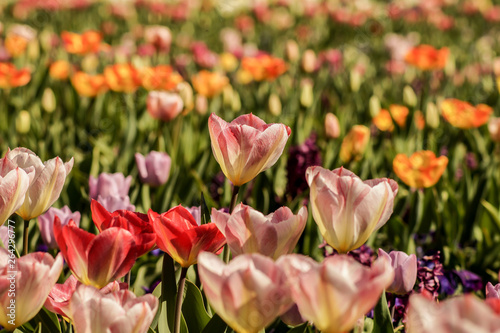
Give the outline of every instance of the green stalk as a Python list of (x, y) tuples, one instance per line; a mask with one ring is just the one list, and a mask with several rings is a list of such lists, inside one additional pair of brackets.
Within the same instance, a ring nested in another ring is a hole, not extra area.
[(23, 255), (27, 255), (28, 253), (28, 241), (29, 223), (31, 221), (27, 220), (24, 220), (24, 226), (23, 241), (24, 245), (23, 250)]
[(178, 286), (177, 298), (176, 299), (175, 320), (174, 333), (180, 333), (180, 328), (182, 312), (182, 305), (186, 276), (188, 268), (182, 266), (180, 278)]
[[(230, 206), (229, 209), (229, 214), (231, 214), (234, 209), (237, 199), (239, 190), (239, 186), (234, 186), (233, 188)], [(228, 249), (227, 243), (224, 247), (223, 254), (224, 262), (227, 263), (229, 262), (230, 252), (229, 247)]]

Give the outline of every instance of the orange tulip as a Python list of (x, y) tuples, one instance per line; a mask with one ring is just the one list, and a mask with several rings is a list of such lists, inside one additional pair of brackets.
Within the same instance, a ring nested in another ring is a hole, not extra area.
[(53, 78), (59, 80), (66, 80), (69, 76), (71, 68), (71, 66), (69, 62), (64, 60), (60, 60), (53, 62), (50, 66), (49, 71), (49, 75)]
[(452, 125), (455, 127), (463, 129), (476, 128), (487, 123), (491, 114), (493, 113), (493, 109), (489, 106), (484, 104), (480, 104), (475, 107), (468, 103), (457, 99), (446, 99), (441, 104), (441, 109), (443, 117)]
[(425, 119), (423, 114), (420, 110), (416, 110), (418, 111), (415, 111), (414, 118), (415, 124), (418, 130), (423, 130), (425, 126)]
[(108, 87), (106, 83), (105, 77), (101, 74), (94, 75), (90, 75), (84, 72), (78, 71), (71, 77), (71, 81), (73, 86), (79, 95), (89, 97), (93, 97), (108, 90)]
[(31, 75), (30, 71), (26, 68), (18, 70), (12, 63), (0, 63), (0, 87), (5, 89), (17, 87), (26, 85), (31, 79)]
[(384, 109), (381, 109), (379, 113), (372, 120), (373, 124), (381, 131), (387, 131), (391, 132), (394, 130), (394, 126), (392, 118), (388, 110)]
[(202, 70), (192, 77), (192, 83), (195, 90), (201, 95), (208, 97), (212, 97), (221, 93), (224, 87), (226, 87), (229, 83), (229, 79), (224, 75), (220, 73), (216, 72), (210, 72), (206, 70)]
[(152, 67), (148, 68), (143, 71), (142, 84), (143, 87), (148, 90), (172, 90), (176, 88), (178, 83), (183, 81), (182, 77), (176, 72), (174, 72), (171, 66), (165, 65), (159, 65), (161, 66)]
[(99, 51), (102, 36), (100, 32), (94, 30), (90, 30), (80, 34), (63, 31), (61, 35), (62, 40), (65, 48), (68, 53), (81, 55), (89, 53), (95, 53)]
[(393, 161), (393, 169), (397, 176), (407, 185), (414, 188), (426, 188), (435, 185), (442, 175), (445, 170), (448, 163), (448, 158), (445, 156), (436, 157), (432, 151), (419, 151), (412, 154), (409, 158), (404, 154), (398, 154)]
[(406, 119), (409, 113), (408, 107), (400, 105), (393, 104), (389, 106), (389, 110), (391, 115), (394, 120), (400, 127), (404, 127), (406, 123)]
[(106, 82), (110, 89), (114, 91), (121, 92), (125, 92), (130, 93), (135, 91), (141, 84), (141, 74), (139, 70), (135, 68), (132, 64), (116, 64), (108, 66), (104, 69), (104, 74)]
[(370, 132), (369, 128), (363, 125), (355, 125), (344, 138), (341, 146), (340, 153), (340, 157), (344, 162), (348, 162), (352, 159), (358, 159), (361, 157), (365, 150), (370, 138)]
[(251, 57), (243, 58), (241, 63), (242, 69), (250, 73), (255, 81), (261, 81), (265, 80), (272, 81), (284, 73), (287, 69), (286, 63), (282, 59), (273, 57), (267, 54), (263, 54), (255, 57)]
[(25, 38), (16, 34), (11, 34), (6, 37), (6, 38), (4, 42), (4, 45), (8, 52), (12, 57), (17, 57), (23, 54), (25, 51), (27, 47), (29, 41)]
[(430, 45), (420, 45), (413, 48), (406, 54), (405, 59), (406, 62), (422, 70), (437, 70), (445, 68), (449, 53), (449, 49), (444, 47), (439, 50)]

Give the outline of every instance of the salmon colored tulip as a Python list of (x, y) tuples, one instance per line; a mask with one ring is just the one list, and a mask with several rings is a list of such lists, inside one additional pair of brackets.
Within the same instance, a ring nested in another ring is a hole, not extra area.
[(142, 84), (141, 75), (140, 71), (131, 64), (117, 64), (108, 66), (104, 70), (104, 74), (107, 84), (111, 90), (118, 92), (122, 92), (131, 93), (137, 90), (138, 87)]
[(69, 172), (72, 170), (74, 161), (72, 157), (68, 162), (64, 163), (61, 158), (57, 157), (44, 162), (33, 152), (25, 148), (16, 148), (7, 152), (6, 157), (10, 160), (17, 166), (23, 169), (28, 173), (35, 169), (34, 177), (27, 192), (22, 206), (15, 212), (20, 216), (27, 221), (37, 217), (44, 213), (59, 197)]
[[(54, 259), (50, 254), (41, 252), (36, 252), (17, 258), (11, 253), (4, 248), (0, 248), (0, 324), (9, 331), (11, 331), (32, 319), (41, 309), (51, 289), (57, 281), (62, 271), (63, 265), (63, 259), (60, 254)], [(15, 262), (15, 268), (10, 267), (13, 259)]]
[(215, 223), (210, 223), (198, 225), (192, 214), (185, 208), (180, 205), (160, 215), (150, 210), (148, 211), (149, 218), (152, 223), (157, 236), (157, 246), (163, 251), (167, 253), (177, 262), (183, 267), (188, 267), (196, 263), (198, 255), (201, 251), (216, 252), (227, 242), (224, 235), (220, 232)]
[(104, 208), (98, 201), (92, 199), (91, 203), (92, 219), (97, 228), (101, 232), (110, 228), (116, 227), (128, 230), (133, 235), (135, 244), (137, 257), (139, 257), (146, 253), (155, 245), (156, 239), (156, 235), (147, 215), (142, 213), (127, 211), (129, 210), (117, 210), (111, 213)]
[(344, 138), (342, 142), (340, 152), (339, 154), (342, 161), (347, 162), (351, 161), (353, 159), (359, 159), (363, 154), (369, 142), (370, 136), (370, 132), (369, 128), (363, 125), (355, 125)]
[(230, 123), (211, 113), (208, 123), (212, 149), (214, 156), (226, 177), (236, 186), (242, 185), (250, 181), (258, 175), (259, 173), (268, 169), (276, 163), (283, 151), (291, 132), (290, 128), (286, 125), (277, 123), (273, 124), (266, 124), (263, 120), (252, 114), (241, 115)]
[(197, 93), (208, 98), (213, 97), (221, 93), (224, 88), (229, 84), (229, 79), (224, 75), (220, 73), (216, 72), (210, 72), (206, 70), (202, 70), (195, 75), (191, 78), (192, 84)]
[(409, 113), (409, 109), (406, 106), (393, 104), (389, 106), (389, 111), (392, 117), (398, 126), (403, 127), (405, 126), (407, 117)]
[(159, 119), (163, 121), (168, 122), (176, 118), (182, 111), (184, 107), (183, 101), (180, 95), (176, 93), (161, 91), (150, 91), (147, 97), (147, 110), (151, 117), (155, 119)]
[(287, 66), (283, 59), (277, 58), (267, 54), (263, 54), (255, 57), (247, 57), (242, 59), (241, 64), (242, 69), (250, 73), (254, 81), (264, 81), (262, 80), (272, 81), (286, 72)]
[(425, 188), (430, 187), (436, 184), (446, 169), (448, 162), (448, 158), (445, 156), (436, 157), (432, 151), (420, 151), (412, 154), (409, 158), (404, 154), (398, 154), (393, 161), (393, 169), (397, 176), (407, 185), (414, 188)]
[(394, 277), (394, 272), (387, 260), (383, 259), (378, 259), (369, 267), (363, 265), (347, 255), (336, 255), (326, 259), (320, 264), (314, 266), (308, 270), (299, 274), (295, 283), (290, 283), (293, 300), (297, 303), (300, 313), (308, 320), (314, 323), (315, 327), (324, 333), (340, 333), (350, 331), (355, 325), (357, 320), (368, 312), (374, 307), (386, 287), (390, 285)]
[(22, 206), (24, 202), (26, 194), (29, 188), (30, 182), (34, 176), (34, 168), (26, 171), (19, 167), (18, 167), (11, 161), (7, 158), (1, 158), (0, 161), (0, 226), (4, 224), (10, 216)]
[(6, 89), (18, 87), (28, 84), (31, 79), (31, 73), (27, 68), (18, 70), (15, 66), (11, 63), (0, 62), (0, 88)]
[(332, 113), (327, 113), (326, 117), (325, 118), (325, 132), (327, 137), (330, 138), (335, 139), (339, 137), (340, 135), (340, 126), (338, 118)]
[[(52, 63), (49, 68), (49, 75), (53, 78), (59, 80), (65, 80), (69, 77), (71, 70), (71, 66), (69, 62), (64, 60), (59, 60)], [(78, 78), (79, 81), (83, 78)]]
[(98, 333), (102, 332), (133, 333), (143, 333), (148, 331), (158, 309), (158, 300), (154, 295), (149, 294), (138, 297), (132, 292), (127, 290), (116, 291), (106, 294), (91, 286), (80, 285), (73, 294), (70, 301), (70, 313), (76, 333)]
[(392, 251), (388, 253), (379, 248), (378, 253), (379, 257), (385, 257), (390, 263), (395, 272), (394, 280), (391, 285), (385, 290), (391, 293), (404, 295), (409, 293), (412, 291), (416, 281), (417, 275), (417, 259), (414, 254), (408, 255), (404, 252), (400, 251)]
[(227, 243), (234, 256), (238, 255), (252, 253), (258, 253), (276, 259), (282, 255), (291, 253), (295, 247), (305, 227), (308, 216), (307, 209), (303, 206), (295, 216), (288, 207), (282, 207), (267, 216), (247, 205), (239, 204), (234, 208), (233, 212), (229, 214), (212, 209), (212, 220), (227, 239)]
[(452, 125), (455, 127), (463, 129), (477, 128), (487, 123), (494, 110), (489, 106), (484, 104), (480, 104), (475, 107), (468, 103), (457, 99), (446, 99), (441, 104), (441, 109), (443, 117)]
[(247, 254), (236, 257), (227, 265), (215, 255), (211, 253), (203, 252), (199, 255), (198, 266), (199, 276), (203, 285), (203, 289), (208, 300), (219, 316), (232, 328), (239, 333), (256, 333), (263, 329), (293, 305), (286, 283), (286, 276), (280, 267), (274, 263), (272, 259), (258, 254)]
[(55, 239), (54, 232), (54, 222), (55, 216), (58, 216), (61, 221), (61, 225), (63, 226), (68, 224), (70, 220), (73, 220), (78, 227), (80, 223), (81, 215), (79, 211), (72, 212), (68, 206), (64, 206), (64, 207), (60, 209), (52, 207), (47, 210), (44, 214), (38, 216), (38, 223), (43, 242), (50, 248), (57, 249), (57, 243)]
[(169, 51), (172, 40), (172, 36), (171, 32), (167, 27), (158, 25), (156, 26), (149, 26), (145, 28), (144, 34), (144, 38), (147, 43), (153, 45), (158, 51), (167, 52)]
[(393, 121), (391, 115), (388, 110), (384, 109), (381, 109), (377, 115), (372, 119), (373, 124), (381, 131), (387, 131), (391, 132), (394, 130), (394, 126)]
[(71, 220), (66, 226), (62, 226), (58, 217), (56, 216), (54, 224), (54, 230), (55, 238), (63, 256), (69, 267), (75, 276), (81, 283), (101, 288), (105, 286), (109, 283), (127, 274), (134, 264), (136, 259), (136, 249), (134, 237), (128, 230), (122, 228), (114, 227), (105, 230), (97, 236), (77, 227), (75, 223)]
[(436, 49), (432, 46), (428, 45), (420, 45), (413, 48), (406, 54), (405, 59), (406, 62), (422, 70), (439, 70), (444, 68), (446, 64), (448, 57), (449, 53), (449, 49), (447, 48)]
[(415, 294), (410, 297), (408, 310), (406, 318), (406, 332), (411, 333), (493, 333), (499, 332), (500, 324), (500, 316), (491, 309), (486, 302), (482, 301), (472, 294), (462, 295), (445, 300), (438, 303), (420, 294)]
[(94, 97), (98, 95), (107, 91), (108, 87), (104, 75), (101, 74), (91, 75), (81, 71), (77, 71), (71, 78), (71, 82), (73, 86), (77, 92), (80, 96), (89, 97)]
[(183, 81), (182, 77), (178, 73), (173, 71), (172, 67), (167, 65), (161, 65), (154, 67), (150, 67), (143, 70), (142, 85), (145, 89), (150, 90), (172, 90), (176, 88), (179, 83)]
[(167, 181), (169, 176), (171, 165), (171, 158), (167, 153), (154, 151), (150, 151), (148, 155), (144, 156), (140, 153), (136, 153), (135, 156), (136, 165), (139, 173), (139, 177), (143, 183), (156, 187), (165, 184)]
[(382, 227), (392, 215), (394, 199), (398, 191), (398, 184), (392, 179), (382, 178), (363, 181), (349, 170), (342, 168), (331, 171), (318, 166), (307, 168), (306, 178), (310, 188), (310, 202), (313, 216), (321, 234), (328, 244), (342, 254), (358, 248), (366, 242), (372, 233)]
[(65, 48), (68, 53), (81, 55), (91, 53), (95, 53), (99, 51), (101, 42), (102, 40), (102, 36), (100, 32), (94, 30), (90, 30), (80, 34), (64, 31), (61, 34), (61, 38), (63, 42)]

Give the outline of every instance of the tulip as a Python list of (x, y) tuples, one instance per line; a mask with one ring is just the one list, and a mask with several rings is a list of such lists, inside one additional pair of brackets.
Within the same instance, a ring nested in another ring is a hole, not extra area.
[(97, 200), (107, 211), (112, 212), (119, 210), (135, 211), (136, 210), (135, 205), (130, 204), (130, 198), (128, 195), (121, 197), (123, 196), (114, 195), (103, 197), (100, 194), (97, 198)]
[(29, 42), (25, 37), (14, 34), (8, 34), (5, 39), (4, 44), (5, 48), (12, 57), (18, 57), (24, 54)]
[(500, 142), (500, 118), (491, 117), (488, 123), (488, 128), (490, 135), (491, 139), (496, 142)]
[(23, 111), (20, 111), (16, 118), (16, 122), (15, 123), (16, 127), (16, 131), (21, 134), (25, 134), (29, 133), (31, 126), (31, 117), (29, 112), (25, 110), (21, 110)]
[(71, 82), (74, 88), (79, 95), (86, 97), (94, 97), (105, 92), (109, 89), (104, 76), (100, 74), (94, 75), (90, 75), (84, 72), (78, 71), (71, 78)]
[(300, 52), (298, 43), (294, 40), (287, 40), (286, 44), (285, 45), (285, 51), (286, 57), (290, 62), (294, 63), (298, 61), (300, 56)]
[(178, 73), (173, 71), (172, 67), (167, 65), (161, 65), (155, 67), (147, 68), (143, 70), (142, 85), (145, 89), (150, 90), (172, 90), (176, 88), (179, 83), (183, 81), (182, 77)]
[(138, 87), (142, 84), (140, 72), (131, 64), (116, 64), (107, 66), (104, 70), (104, 75), (106, 82), (110, 89), (114, 91), (119, 92), (131, 93), (136, 91)]
[(156, 241), (156, 236), (152, 226), (147, 215), (136, 212), (132, 212), (127, 210), (116, 210), (111, 213), (104, 208), (98, 201), (92, 200), (91, 204), (92, 218), (97, 228), (101, 232), (112, 227), (118, 227), (128, 230), (133, 235), (135, 244), (137, 257), (141, 256), (150, 250), (154, 245)]
[(436, 184), (446, 169), (448, 162), (448, 158), (445, 156), (436, 157), (432, 151), (419, 151), (412, 154), (409, 158), (404, 154), (398, 154), (393, 161), (393, 169), (397, 176), (407, 185), (414, 188), (425, 188), (430, 187)]
[(379, 257), (384, 257), (390, 262), (395, 274), (394, 280), (390, 286), (386, 290), (387, 292), (404, 295), (409, 293), (412, 291), (416, 281), (417, 275), (417, 259), (414, 254), (408, 255), (401, 251), (391, 251), (389, 254), (380, 248), (378, 252)]
[(409, 109), (405, 106), (393, 104), (389, 106), (389, 111), (391, 115), (394, 120), (400, 127), (404, 127), (406, 123), (406, 119), (409, 113)]
[(293, 304), (286, 286), (286, 275), (271, 259), (257, 254), (251, 254), (239, 256), (226, 265), (214, 254), (203, 252), (199, 255), (198, 269), (203, 288), (208, 300), (217, 313), (231, 328), (240, 333), (256, 333), (273, 322), (275, 318), (285, 312)]
[(8, 218), (23, 205), (26, 194), (29, 188), (30, 182), (33, 178), (35, 172), (34, 168), (25, 170), (17, 166), (7, 158), (1, 158), (0, 161), (0, 226), (3, 225)]
[(52, 63), (49, 68), (49, 75), (53, 78), (59, 80), (65, 80), (69, 77), (71, 69), (71, 66), (69, 62), (65, 60), (59, 60)]
[(267, 124), (258, 117), (251, 114), (243, 115), (228, 123), (214, 114), (211, 114), (208, 123), (212, 149), (214, 156), (226, 177), (236, 186), (242, 185), (248, 182), (257, 176), (261, 172), (266, 170), (273, 166), (281, 155), (283, 151), (291, 131), (289, 127), (283, 124)]
[(307, 73), (311, 73), (314, 71), (316, 67), (317, 59), (316, 55), (314, 51), (310, 49), (309, 49), (304, 52), (301, 65), (302, 65), (302, 69)]
[[(32, 319), (41, 309), (51, 289), (57, 281), (62, 271), (63, 265), (63, 260), (60, 254), (54, 259), (50, 254), (39, 252), (28, 254), (16, 259), (14, 255), (5, 249), (0, 248), (0, 324), (9, 331), (11, 331)], [(11, 265), (12, 259), (16, 262), (16, 268), (12, 269)], [(13, 296), (11, 290), (15, 288), (15, 296)]]
[(257, 253), (276, 259), (282, 255), (291, 253), (295, 247), (305, 227), (308, 216), (306, 207), (302, 207), (296, 216), (288, 207), (282, 207), (270, 214), (266, 216), (249, 206), (239, 204), (234, 208), (233, 212), (229, 214), (212, 209), (212, 220), (226, 238), (229, 248), (234, 255)]
[(57, 104), (56, 98), (54, 93), (52, 89), (47, 87), (44, 91), (42, 96), (41, 103), (43, 110), (47, 112), (47, 113), (51, 113), (55, 111)]
[(78, 228), (74, 222), (70, 221), (66, 226), (62, 226), (58, 217), (56, 215), (54, 223), (54, 233), (56, 241), (70, 269), (78, 280), (83, 284), (90, 285), (100, 288), (105, 286), (109, 283), (127, 274), (135, 262), (136, 258), (136, 248), (133, 235), (127, 230), (115, 226), (105, 230), (97, 236)]
[(425, 123), (425, 118), (423, 114), (420, 110), (416, 110), (414, 114), (414, 120), (416, 128), (420, 130), (423, 130), (425, 126), (426, 122)]
[(322, 264), (317, 265), (299, 275), (296, 283), (290, 284), (293, 300), (297, 303), (300, 313), (308, 320), (313, 322), (316, 328), (325, 333), (338, 333), (350, 331), (355, 325), (357, 320), (374, 307), (386, 287), (390, 285), (394, 277), (394, 273), (389, 263), (384, 259), (378, 259), (369, 267), (362, 265), (347, 255), (337, 255), (325, 259)]
[(387, 131), (391, 132), (394, 130), (394, 126), (392, 118), (388, 110), (384, 109), (381, 109), (379, 113), (372, 120), (373, 124), (381, 131)]
[(407, 85), (406, 85), (403, 90), (403, 99), (404, 103), (411, 107), (415, 107), (416, 106), (418, 102), (418, 98), (415, 93), (415, 92), (411, 86)]
[(312, 81), (308, 80), (303, 80), (301, 83), (300, 99), (300, 103), (303, 107), (307, 108), (311, 107), (314, 101), (313, 85)]
[(73, 158), (68, 162), (64, 163), (59, 157), (54, 158), (48, 161), (44, 162), (33, 152), (25, 148), (16, 148), (7, 152), (6, 157), (19, 167), (23, 169), (28, 173), (35, 169), (34, 177), (26, 194), (23, 205), (15, 212), (20, 215), (26, 222), (42, 214), (58, 199), (67, 176), (71, 170), (74, 162)]
[(222, 68), (225, 72), (231, 72), (235, 71), (238, 66), (238, 59), (231, 53), (225, 52), (220, 55), (219, 60), (220, 64)]
[(216, 252), (225, 244), (226, 240), (223, 234), (220, 232), (215, 223), (210, 223), (198, 225), (192, 214), (185, 208), (180, 205), (162, 214), (158, 214), (149, 209), (148, 215), (151, 222), (152, 221), (154, 230), (157, 236), (157, 246), (163, 251), (167, 253), (177, 262), (183, 267), (186, 268), (196, 263), (198, 255), (201, 251)]
[(325, 118), (325, 128), (326, 136), (329, 138), (335, 139), (339, 137), (340, 135), (340, 126), (338, 118), (332, 113), (327, 113), (326, 117)]
[(172, 40), (172, 36), (171, 31), (167, 27), (161, 26), (149, 26), (145, 28), (144, 34), (144, 38), (146, 42), (153, 45), (158, 51), (165, 52), (169, 51)]
[(8, 63), (0, 62), (0, 88), (5, 89), (13, 88), (23, 86), (29, 83), (31, 79), (31, 75), (30, 70), (26, 68), (18, 70), (12, 63)]
[(172, 120), (178, 116), (182, 112), (184, 104), (182, 99), (179, 94), (175, 93), (166, 92), (158, 91), (152, 91), (148, 93), (147, 102), (147, 110), (151, 117), (155, 119), (159, 119), (163, 121), (168, 122)]
[(190, 111), (194, 108), (194, 105), (193, 90), (190, 84), (185, 82), (182, 82), (177, 85), (178, 92), (179, 90), (179, 95), (183, 101), (184, 109), (186, 113)]
[(197, 93), (205, 97), (210, 98), (215, 96), (221, 93), (224, 88), (229, 84), (229, 79), (221, 73), (215, 72), (211, 72), (204, 70), (202, 70), (192, 77), (191, 80), (193, 86)]
[(271, 114), (275, 116), (280, 116), (282, 111), (282, 105), (281, 101), (279, 97), (276, 93), (272, 93), (269, 98), (268, 103), (268, 107)]
[(487, 123), (491, 114), (493, 113), (493, 109), (489, 106), (484, 104), (480, 104), (475, 107), (468, 103), (457, 99), (446, 99), (441, 104), (441, 109), (443, 117), (452, 125), (458, 128), (464, 129), (475, 128), (479, 127)]
[(96, 178), (90, 175), (89, 184), (89, 188), (90, 190), (89, 197), (96, 200), (99, 195), (104, 198), (104, 197), (115, 196), (124, 197), (128, 195), (129, 190), (132, 179), (131, 176), (126, 177), (121, 173), (116, 173), (112, 174), (106, 173), (102, 173)]
[(318, 166), (307, 168), (306, 177), (310, 190), (310, 201), (314, 219), (318, 226), (319, 230), (326, 242), (340, 253), (345, 253), (358, 248), (366, 242), (372, 233), (384, 225), (392, 214), (394, 199), (398, 191), (398, 186), (396, 182), (390, 179), (382, 178), (363, 181), (348, 169), (340, 168), (331, 171)]
[(250, 73), (254, 81), (273, 81), (287, 71), (287, 66), (284, 60), (272, 56), (267, 54), (262, 54), (254, 57), (246, 57), (242, 59), (241, 64), (242, 69)]
[(71, 298), (70, 305), (70, 313), (72, 318), (76, 333), (109, 332), (123, 332), (138, 333), (147, 332), (154, 318), (158, 308), (158, 300), (153, 294), (148, 294), (137, 298), (131, 291), (125, 290), (115, 291), (108, 294), (104, 294), (94, 287), (82, 285), (76, 289)]
[(51, 207), (43, 214), (38, 217), (40, 233), (44, 242), (49, 248), (56, 249), (57, 245), (54, 234), (54, 221), (56, 215), (61, 220), (61, 225), (64, 226), (68, 224), (70, 220), (73, 220), (78, 227), (80, 223), (81, 216), (80, 212), (72, 212), (68, 206), (64, 206), (63, 208), (59, 209)]
[(495, 298), (500, 299), (500, 283), (499, 283), (494, 286), (493, 285), (491, 282), (488, 282), (486, 286), (486, 298)]
[(94, 53), (98, 52), (101, 44), (102, 36), (100, 32), (93, 30), (89, 30), (80, 35), (80, 34), (64, 31), (61, 33), (61, 37), (64, 46), (67, 52), (73, 54), (77, 54), (81, 55), (89, 53)]
[(171, 159), (168, 154), (160, 152), (155, 151), (151, 151), (146, 157), (139, 153), (135, 153), (135, 159), (141, 181), (151, 186), (159, 186), (165, 184), (168, 179), (171, 163)]
[(434, 103), (428, 101), (427, 105), (425, 117), (425, 123), (431, 128), (435, 129), (439, 127), (440, 121), (440, 115), (439, 111), (437, 107)]
[(375, 95), (374, 95), (370, 97), (369, 102), (369, 107), (370, 115), (374, 118), (378, 115), (381, 110), (381, 106), (379, 98)]
[(449, 48), (443, 48), (439, 50), (435, 49), (433, 46), (427, 45), (420, 45), (413, 48), (406, 54), (405, 59), (406, 62), (422, 70), (437, 70), (442, 69), (445, 67), (449, 54)]
[(408, 312), (406, 318), (406, 331), (409, 333), (437, 333), (476, 332), (480, 333), (493, 332), (497, 332), (500, 325), (500, 318), (487, 304), (471, 294), (458, 296), (453, 298), (442, 301), (439, 304), (419, 294), (415, 294), (410, 297)]
[(204, 115), (207, 113), (208, 109), (208, 102), (207, 97), (199, 94), (197, 96), (196, 94), (195, 105), (195, 111), (200, 115)]
[(340, 152), (339, 154), (342, 161), (347, 162), (353, 159), (359, 159), (363, 154), (368, 144), (370, 137), (370, 132), (369, 128), (363, 125), (355, 125), (344, 138), (342, 142)]

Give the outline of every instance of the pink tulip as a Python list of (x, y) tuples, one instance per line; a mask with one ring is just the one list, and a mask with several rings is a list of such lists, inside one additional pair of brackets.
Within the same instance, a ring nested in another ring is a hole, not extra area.
[(147, 110), (151, 117), (155, 119), (159, 119), (165, 122), (169, 122), (178, 116), (182, 111), (184, 107), (183, 101), (179, 94), (170, 92), (162, 91), (150, 91), (147, 98)]
[(287, 288), (285, 287), (286, 277), (282, 270), (271, 259), (258, 254), (251, 254), (238, 256), (226, 265), (216, 255), (203, 251), (198, 258), (198, 267), (200, 278), (206, 295), (210, 303), (220, 317), (238, 333), (256, 333), (274, 321), (276, 317), (285, 312), (292, 304)]
[(111, 196), (103, 197), (99, 195), (97, 198), (97, 200), (107, 211), (112, 212), (119, 210), (135, 211), (136, 210), (135, 205), (130, 204), (130, 197), (127, 195), (123, 197), (119, 196)]
[[(0, 240), (2, 243), (4, 248), (8, 248), (9, 234), (9, 228), (6, 226), (0, 226)], [(1, 248), (3, 246), (1, 245), (0, 245)]]
[(313, 217), (319, 228), (320, 232), (328, 244), (341, 253), (346, 253), (359, 247), (365, 243), (372, 233), (384, 225), (392, 214), (394, 201), (398, 188), (397, 183), (391, 179), (383, 178), (363, 181), (348, 169), (340, 168), (330, 171), (318, 166), (307, 168), (306, 178), (310, 188), (310, 200)]
[(78, 227), (80, 223), (81, 214), (78, 212), (72, 212), (68, 206), (64, 206), (63, 208), (59, 209), (51, 207), (43, 214), (38, 217), (39, 226), (41, 235), (44, 242), (49, 248), (56, 249), (57, 247), (57, 243), (54, 236), (54, 232), (53, 228), (55, 216), (58, 216), (61, 221), (61, 226), (67, 225), (70, 220), (73, 220)]
[(410, 297), (408, 312), (406, 318), (406, 332), (411, 333), (495, 333), (500, 332), (500, 316), (494, 313), (492, 309), (483, 301), (471, 294), (467, 295), (463, 295), (445, 300), (439, 303), (439, 304), (432, 300), (428, 299), (420, 294), (415, 294)]
[(72, 318), (76, 333), (113, 332), (120, 333), (124, 332), (129, 333), (140, 333), (147, 332), (155, 316), (158, 306), (158, 299), (150, 293), (137, 298), (131, 291), (125, 290), (117, 291), (107, 294), (103, 294), (97, 289), (91, 286), (80, 285), (76, 290), (71, 297), (70, 306), (70, 313)]
[(377, 302), (385, 288), (390, 285), (394, 277), (394, 272), (387, 260), (379, 259), (372, 264), (371, 268), (363, 265), (346, 255), (337, 255), (325, 259), (322, 264), (312, 268), (298, 276), (296, 283), (290, 283), (293, 299), (297, 303), (300, 313), (324, 333), (337, 333), (349, 331), (353, 328), (359, 318), (368, 312)]
[(34, 175), (34, 168), (28, 171), (29, 175), (24, 169), (18, 167), (7, 158), (2, 158), (0, 161), (0, 226), (4, 224), (7, 219), (17, 210), (21, 207), (25, 199), (26, 192), (28, 191), (30, 183), (30, 178), (33, 179)]
[(64, 185), (65, 180), (67, 176), (72, 169), (74, 161), (72, 157), (69, 162), (64, 163), (59, 157), (44, 162), (33, 152), (25, 148), (17, 148), (10, 150), (6, 153), (6, 158), (10, 159), (14, 164), (29, 173), (34, 169), (35, 174), (26, 193), (25, 199), (22, 206), (15, 212), (25, 220), (30, 220), (42, 214), (58, 199)]
[(121, 173), (116, 173), (112, 174), (106, 173), (102, 173), (96, 178), (90, 175), (89, 184), (90, 193), (89, 194), (91, 199), (97, 199), (99, 195), (103, 198), (111, 196), (126, 197), (129, 191), (132, 178), (131, 176), (126, 177)]
[(144, 38), (147, 43), (154, 45), (157, 50), (164, 52), (168, 52), (170, 48), (172, 40), (172, 36), (171, 32), (167, 27), (161, 26), (149, 26), (145, 28), (144, 34)]
[(499, 142), (500, 142), (500, 118), (493, 117), (489, 120), (488, 124), (488, 128), (492, 141)]
[(209, 120), (209, 130), (213, 154), (226, 177), (236, 186), (242, 185), (248, 182), (257, 176), (261, 172), (266, 170), (273, 166), (281, 155), (291, 132), (290, 128), (283, 124), (267, 124), (262, 120), (252, 114), (243, 115), (237, 118), (230, 123), (226, 122), (215, 114), (211, 114)]
[(390, 286), (385, 291), (396, 294), (406, 294), (412, 291), (416, 281), (417, 273), (417, 259), (414, 254), (408, 255), (404, 252), (400, 251), (392, 251), (388, 254), (383, 250), (379, 248), (378, 253), (379, 257), (385, 257), (390, 263), (395, 272), (394, 280)]
[(494, 286), (493, 285), (491, 282), (488, 282), (486, 286), (486, 298), (495, 298), (500, 299), (500, 283), (499, 283)]
[(136, 248), (133, 235), (127, 230), (115, 226), (105, 230), (97, 236), (78, 228), (74, 222), (70, 221), (67, 226), (62, 226), (58, 217), (56, 215), (54, 225), (54, 232), (57, 243), (69, 267), (75, 276), (81, 283), (101, 288), (105, 286), (109, 283), (125, 275), (132, 267), (136, 259)]
[(212, 209), (212, 220), (227, 239), (228, 245), (234, 255), (238, 255), (252, 253), (258, 253), (276, 259), (282, 255), (291, 253), (295, 247), (306, 225), (308, 215), (306, 207), (302, 207), (296, 216), (288, 207), (282, 207), (267, 216), (247, 205), (240, 204), (234, 208), (232, 215)]
[(4, 249), (0, 247), (0, 324), (9, 331), (24, 324), (33, 318), (41, 309), (51, 289), (57, 281), (62, 270), (63, 266), (63, 259), (60, 254), (54, 259), (49, 253), (38, 252), (32, 253), (16, 259), (14, 259), (16, 268), (11, 267), (12, 261), (15, 256)]
[(335, 139), (339, 137), (340, 135), (340, 126), (338, 118), (332, 113), (327, 113), (325, 120), (325, 130), (327, 138), (331, 138)]
[(162, 185), (166, 183), (168, 179), (171, 165), (171, 158), (167, 153), (152, 151), (145, 157), (139, 153), (135, 153), (135, 159), (141, 181), (152, 186), (158, 186)]

